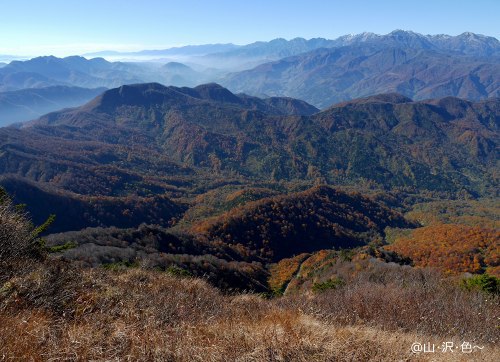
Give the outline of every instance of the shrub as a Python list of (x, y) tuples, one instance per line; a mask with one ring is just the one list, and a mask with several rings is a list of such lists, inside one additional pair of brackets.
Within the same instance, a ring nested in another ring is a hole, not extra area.
[(339, 256), (342, 261), (347, 261), (345, 262), (351, 261), (354, 255), (354, 251), (353, 250), (345, 249), (341, 249), (339, 252)]
[(462, 280), (462, 286), (467, 290), (471, 290), (478, 289), (484, 292), (492, 294), (500, 294), (500, 279), (494, 276), (491, 276), (485, 273), (485, 274), (478, 275), (468, 278)]
[(9, 279), (12, 275), (12, 273), (26, 270), (31, 263), (42, 256), (41, 252), (40, 242), (34, 229), (26, 214), (14, 206), (9, 198), (4, 195), (0, 196), (0, 283)]
[(192, 277), (192, 275), (189, 271), (179, 267), (175, 265), (170, 265), (165, 271), (169, 274), (173, 276), (186, 277)]
[(72, 249), (77, 247), (78, 245), (77, 243), (70, 241), (60, 245), (53, 246), (51, 247), (47, 247), (47, 251), (50, 253), (55, 253), (62, 252), (66, 250)]
[(313, 292), (317, 292), (315, 293), (321, 292), (332, 289), (336, 289), (345, 285), (345, 281), (339, 278), (333, 278), (335, 279), (330, 279), (324, 282), (318, 283), (314, 283), (312, 287)]
[(109, 270), (119, 270), (129, 268), (135, 268), (139, 267), (139, 262), (126, 260), (127, 261), (121, 261), (109, 263), (106, 263), (102, 265), (103, 268)]

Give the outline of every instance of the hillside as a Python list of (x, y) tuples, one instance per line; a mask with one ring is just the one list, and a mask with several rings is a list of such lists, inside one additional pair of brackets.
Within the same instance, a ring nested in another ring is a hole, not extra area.
[[(325, 249), (351, 248), (376, 242), (381, 243), (384, 237), (384, 228), (389, 227), (412, 227), (416, 225), (404, 219), (402, 215), (373, 200), (357, 194), (349, 194), (326, 187), (317, 187), (307, 191), (263, 198), (257, 201), (234, 205), (226, 212), (216, 217), (193, 223), (186, 227), (168, 229), (167, 212), (173, 213), (182, 209), (171, 204), (160, 205), (160, 198), (148, 204), (160, 209), (159, 213), (165, 220), (151, 219), (151, 215), (155, 210), (141, 209), (141, 204), (147, 207), (146, 201), (135, 200), (138, 204), (133, 207), (120, 205), (118, 199), (114, 203), (117, 210), (128, 207), (130, 215), (135, 215), (150, 224), (159, 224), (165, 227), (143, 225), (133, 228), (124, 225), (129, 215), (120, 216), (121, 228), (94, 228), (51, 235), (46, 239), (49, 246), (54, 247), (72, 241), (73, 247), (63, 252), (63, 258), (79, 261), (91, 266), (111, 264), (138, 263), (154, 268), (168, 269), (172, 265), (195, 276), (208, 276), (212, 283), (224, 289), (233, 288), (244, 290), (267, 291), (268, 264), (297, 254)], [(93, 213), (102, 223), (111, 221), (103, 218), (97, 213)], [(103, 200), (93, 207), (104, 210)]]
[(348, 194), (326, 187), (317, 187), (300, 193), (255, 201), (230, 211), (214, 219), (210, 219), (192, 227), (193, 232), (202, 234), (210, 240), (219, 240), (226, 245), (233, 245), (234, 247), (248, 249), (245, 253), (256, 253), (260, 258), (276, 261), (297, 254), (325, 249), (351, 248), (371, 242), (382, 241), (385, 227), (409, 227), (413, 226), (400, 215), (370, 199), (357, 194)]
[[(234, 94), (217, 84), (207, 84), (192, 88), (167, 87), (153, 83), (124, 86), (107, 91), (81, 107), (48, 114), (22, 127), (0, 129), (0, 184), (35, 216), (34, 222), (41, 224), (51, 214), (57, 214), (51, 232), (63, 232), (46, 238), (50, 247), (60, 251), (59, 257), (86, 265), (133, 266), (140, 265), (199, 276), (206, 276), (211, 283), (226, 290), (273, 291), (269, 284), (271, 264), (307, 253), (360, 247), (379, 248), (394, 239), (394, 235), (408, 236), (406, 229), (421, 226), (403, 215), (414, 203), (432, 201), (438, 198), (474, 198), (480, 195), (496, 197), (496, 183), (499, 107), (498, 98), (474, 103), (451, 97), (417, 102), (398, 94), (386, 94), (340, 103), (320, 112), (305, 102), (288, 98), (260, 98)], [(392, 246), (400, 254), (393, 259), (427, 266), (429, 261), (419, 254), (436, 248), (420, 237), (425, 230), (417, 228), (408, 240), (399, 238)], [(481, 272), (495, 270), (495, 251), (489, 250), (478, 268), (458, 270)], [(459, 226), (451, 226), (441, 242), (453, 245), (455, 235), (462, 239), (473, 234)], [(483, 239), (463, 252), (463, 262), (475, 257)], [(424, 240), (417, 251), (407, 247), (413, 240)], [(371, 197), (363, 196), (353, 190), (371, 193)]]
[(485, 272), (491, 275), (500, 276), (500, 252), (498, 248), (500, 241), (500, 234), (498, 230), (462, 225), (445, 224), (428, 226), (415, 230), (408, 235), (397, 238), (387, 249), (412, 259), (415, 265), (421, 267), (431, 267), (439, 269), (446, 273), (481, 273)]
[(27, 205), (30, 212), (34, 215), (33, 222), (41, 225), (50, 214), (56, 214), (56, 219), (51, 225), (51, 233), (70, 230), (79, 230), (87, 227), (106, 226), (113, 226), (123, 228), (136, 227), (143, 223), (156, 224), (167, 226), (172, 224), (175, 219), (180, 217), (186, 209), (186, 204), (173, 202), (168, 196), (162, 194), (147, 197), (133, 196), (101, 196), (81, 195), (51, 187), (43, 183), (37, 184), (20, 179), (10, 178), (1, 178), (0, 182), (5, 190), (21, 204)]

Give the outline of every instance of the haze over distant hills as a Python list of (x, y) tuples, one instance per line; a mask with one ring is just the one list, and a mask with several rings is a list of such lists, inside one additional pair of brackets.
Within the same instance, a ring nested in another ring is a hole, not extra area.
[(184, 65), (167, 64), (145, 63), (109, 62), (102, 58), (95, 58), (88, 60), (82, 57), (74, 56), (63, 58), (59, 58), (52, 56), (44, 56), (25, 61), (14, 61), (0, 69), (0, 91), (8, 91), (29, 88), (38, 88), (59, 85), (93, 88), (98, 87), (104, 87), (111, 88), (125, 84), (138, 83), (149, 81), (156, 81), (168, 84), (183, 85), (192, 85), (202, 83), (206, 76)]
[(25, 56), (18, 56), (12, 55), (0, 54), (0, 63), (8, 63), (12, 61), (19, 60), (26, 60), (30, 58), (31, 57)]
[(143, 50), (135, 52), (103, 51), (83, 54), (82, 56), (89, 58), (97, 57), (116, 56), (155, 56), (163, 57), (170, 56), (197, 56), (228, 51), (238, 48), (238, 46), (234, 44), (205, 44), (203, 45), (191, 45), (180, 47), (176, 47), (160, 50)]
[(191, 86), (201, 83), (209, 78), (206, 74), (198, 72), (183, 64), (171, 62), (166, 64), (148, 64), (109, 62), (101, 58), (96, 58), (88, 60), (82, 57), (75, 56), (64, 58), (50, 56), (33, 58), (27, 61), (14, 61), (0, 68), (0, 126), (30, 120), (47, 113), (59, 110), (63, 108), (82, 105), (106, 89), (130, 83), (139, 83), (147, 81), (155, 81), (170, 85)]
[(129, 72), (135, 67), (133, 64), (115, 63), (110, 63), (101, 58), (97, 58), (89, 60), (81, 57), (75, 56), (64, 58), (59, 58), (51, 56), (46, 57), (39, 57), (26, 61), (13, 61), (6, 66), (0, 69), (0, 90), (7, 91), (28, 88), (38, 88), (56, 85), (67, 85), (82, 87), (110, 87), (117, 86), (124, 83), (134, 83), (141, 80)]
[(39, 117), (47, 113), (65, 108), (78, 106), (87, 102), (107, 89), (105, 88), (99, 88), (91, 89), (75, 87), (61, 86), (52, 86), (44, 88), (31, 88), (7, 92), (0, 92), (0, 126), (5, 126), (17, 122), (22, 122), (31, 120)]

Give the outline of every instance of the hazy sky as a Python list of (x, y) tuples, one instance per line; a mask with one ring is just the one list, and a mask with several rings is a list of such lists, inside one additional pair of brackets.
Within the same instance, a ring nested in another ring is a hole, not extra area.
[(225, 43), (247, 44), (259, 40), (270, 40), (277, 37), (289, 39), (296, 37), (321, 37), (333, 39), (341, 35), (366, 31), (385, 34), (395, 29), (411, 30), (426, 34), (444, 33), (454, 35), (470, 31), (500, 38), (500, 0), (312, 0), (102, 0), (0, 0), (0, 54), (29, 55), (69, 55), (101, 50), (126, 50), (159, 49), (188, 44)]

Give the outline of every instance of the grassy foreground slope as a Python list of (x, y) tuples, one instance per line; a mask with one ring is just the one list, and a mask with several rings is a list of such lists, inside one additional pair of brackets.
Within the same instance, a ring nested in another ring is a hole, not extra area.
[[(162, 271), (137, 268), (114, 269), (86, 268), (45, 256), (41, 241), (36, 235), (40, 229), (34, 228), (27, 218), (6, 199), (1, 199), (0, 213), (0, 355), (7, 359), (42, 361), (56, 359), (81, 361), (94, 360), (183, 361), (226, 361), (230, 360), (253, 361), (342, 361), (363, 360), (372, 361), (417, 360), (466, 361), (472, 357), (476, 360), (496, 361), (499, 354), (498, 316), (500, 311), (498, 297), (475, 290), (465, 290), (436, 272), (386, 263), (373, 258), (367, 258), (368, 267), (358, 270), (356, 276), (337, 288), (326, 288), (321, 292), (265, 299), (256, 294), (224, 294), (201, 279), (177, 276)], [(473, 354), (412, 354), (410, 347), (415, 341), (428, 342), (439, 345), (444, 341), (451, 341), (457, 346), (466, 341), (485, 348)]]
[[(75, 277), (66, 277), (67, 283), (42, 299), (43, 288), (49, 288), (46, 269), (41, 268), (23, 279), (14, 281), (11, 287), (16, 289), (16, 298), (23, 303), (13, 303), (14, 296), (6, 297), (4, 290), (0, 315), (0, 353), (5, 356), (27, 360), (47, 360), (57, 358), (68, 360), (97, 360), (128, 359), (146, 361), (225, 361), (232, 360), (255, 361), (345, 361), (360, 360), (387, 361), (412, 359), (451, 361), (470, 360), (472, 356), (458, 353), (451, 355), (411, 355), (410, 346), (414, 341), (429, 341), (438, 345), (444, 340), (460, 344), (466, 339), (485, 347), (474, 355), (475, 360), (495, 361), (499, 354), (498, 337), (494, 321), (499, 306), (479, 295), (462, 291), (440, 282), (435, 274), (418, 273), (406, 276), (411, 285), (405, 290), (395, 281), (385, 287), (382, 283), (363, 281), (349, 286), (343, 291), (331, 291), (312, 298), (297, 297), (266, 300), (254, 295), (226, 296), (199, 279), (180, 279), (162, 273), (136, 269), (119, 272), (88, 270)], [(27, 292), (41, 281), (40, 288)], [(402, 272), (395, 272), (392, 277), (402, 276)], [(46, 308), (53, 302), (55, 308)]]

